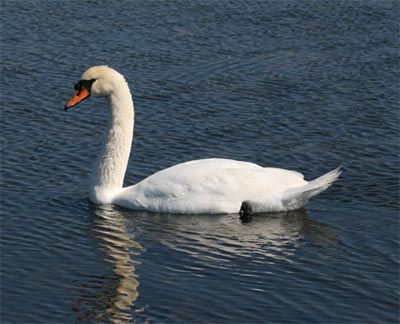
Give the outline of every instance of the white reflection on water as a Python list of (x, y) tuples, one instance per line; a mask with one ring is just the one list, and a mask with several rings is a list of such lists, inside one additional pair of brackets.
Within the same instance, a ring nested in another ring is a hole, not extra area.
[(154, 237), (173, 251), (179, 251), (187, 253), (192, 257), (199, 258), (212, 267), (224, 267), (224, 261), (230, 261), (237, 257), (246, 257), (251, 258), (252, 262), (274, 262), (274, 260), (283, 260), (291, 262), (292, 256), (305, 241), (315, 241), (322, 245), (334, 245), (337, 240), (337, 231), (332, 227), (314, 220), (309, 216), (306, 208), (294, 211), (279, 213), (272, 213), (256, 215), (250, 218), (240, 219), (237, 214), (227, 215), (165, 215), (143, 212), (136, 212), (135, 215), (147, 223)]
[[(135, 272), (135, 265), (140, 263), (134, 259), (134, 255), (139, 255), (143, 249), (141, 245), (134, 240), (134, 235), (127, 230), (126, 223), (126, 217), (119, 211), (111, 206), (100, 206), (95, 208), (94, 213), (94, 221), (93, 234), (98, 240), (98, 245), (100, 253), (104, 256), (104, 261), (112, 263), (114, 276), (88, 275), (82, 275), (82, 289), (85, 293), (81, 295), (75, 310), (78, 314), (78, 320), (94, 320), (102, 322), (105, 320), (114, 323), (130, 323), (132, 319), (131, 311), (138, 296), (139, 295), (137, 289), (139, 285), (138, 277)], [(136, 312), (142, 311), (137, 308)]]
[[(259, 215), (240, 220), (238, 214), (232, 215), (173, 215), (134, 211), (129, 211), (111, 206), (94, 207), (94, 225), (92, 231), (97, 240), (98, 249), (105, 261), (111, 263), (113, 275), (82, 275), (82, 292), (76, 310), (79, 314), (78, 320), (93, 320), (97, 322), (129, 323), (136, 320), (144, 309), (134, 307), (138, 297), (139, 283), (135, 265), (140, 263), (136, 260), (144, 249), (134, 236), (139, 227), (141, 239), (149, 244), (161, 243), (160, 249), (167, 248), (163, 255), (168, 255), (168, 262), (158, 269), (151, 269), (157, 273), (164, 273), (164, 271), (181, 271), (197, 273), (200, 268), (205, 268), (208, 274), (214, 268), (229, 269), (237, 258), (247, 258), (249, 262), (264, 264), (280, 262), (292, 263), (296, 253), (303, 245), (312, 243), (332, 249), (337, 243), (337, 229), (314, 220), (310, 217), (305, 209), (290, 212)], [(245, 269), (239, 275), (258, 277), (259, 273), (247, 273)], [(179, 252), (184, 252), (188, 258), (179, 258)], [(140, 270), (148, 271), (144, 263)], [(145, 321), (145, 313), (140, 317)], [(324, 247), (321, 251), (327, 251)]]

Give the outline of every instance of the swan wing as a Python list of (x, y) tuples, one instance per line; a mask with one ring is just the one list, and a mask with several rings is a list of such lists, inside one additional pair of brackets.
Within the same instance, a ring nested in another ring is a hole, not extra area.
[(282, 193), (288, 189), (305, 184), (302, 173), (276, 168), (265, 168), (253, 163), (224, 159), (205, 159), (182, 163), (158, 172), (152, 175), (133, 186), (122, 189), (114, 198), (113, 203), (129, 208), (150, 210), (158, 212), (209, 214), (239, 212), (242, 201), (250, 199), (263, 199), (267, 196), (278, 209), (281, 205)]
[(308, 202), (310, 198), (322, 192), (327, 189), (330, 185), (338, 179), (342, 172), (340, 167), (339, 167), (301, 186), (288, 189), (283, 194), (282, 201), (284, 206), (288, 209), (296, 209), (302, 206)]

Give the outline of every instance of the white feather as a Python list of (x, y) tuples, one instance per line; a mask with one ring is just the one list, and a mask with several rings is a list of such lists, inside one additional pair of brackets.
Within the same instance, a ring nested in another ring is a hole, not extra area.
[(336, 169), (310, 182), (305, 181), (303, 175), (298, 172), (276, 168), (265, 168), (252, 163), (225, 159), (207, 159), (185, 162), (157, 172), (133, 186), (122, 188), (130, 152), (133, 133), (134, 119), (133, 102), (129, 88), (123, 76), (109, 67), (102, 66), (89, 68), (81, 77), (85, 80), (94, 80), (91, 90), (93, 96), (107, 96), (110, 107), (110, 116), (102, 152), (93, 170), (90, 183), (90, 200), (98, 204), (116, 204), (129, 208), (159, 212), (201, 214), (238, 213), (244, 200), (249, 203), (254, 213), (284, 211), (300, 208), (312, 197), (326, 189), (338, 178), (341, 172)]

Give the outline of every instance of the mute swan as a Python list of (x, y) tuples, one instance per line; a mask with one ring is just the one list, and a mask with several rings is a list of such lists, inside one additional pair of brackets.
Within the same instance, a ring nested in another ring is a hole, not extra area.
[(305, 181), (302, 173), (276, 168), (262, 167), (252, 163), (233, 160), (212, 158), (185, 162), (160, 171), (134, 185), (123, 188), (123, 182), (130, 154), (134, 123), (134, 108), (131, 94), (127, 83), (122, 75), (108, 66), (94, 66), (84, 72), (80, 81), (74, 86), (75, 94), (65, 106), (65, 111), (91, 96), (107, 96), (110, 110), (108, 127), (102, 152), (92, 172), (90, 180), (89, 199), (96, 204), (114, 204), (133, 209), (172, 213), (193, 214), (219, 214), (240, 212), (245, 214), (294, 210), (300, 208), (312, 197), (327, 189), (342, 174), (338, 168), (310, 182)]

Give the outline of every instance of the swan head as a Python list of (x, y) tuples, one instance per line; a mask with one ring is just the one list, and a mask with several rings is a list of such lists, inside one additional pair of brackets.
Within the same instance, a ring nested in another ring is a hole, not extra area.
[(86, 70), (82, 75), (80, 80), (74, 85), (75, 92), (74, 96), (69, 100), (65, 106), (65, 110), (66, 110), (78, 104), (91, 96), (108, 96), (123, 83), (126, 83), (124, 77), (119, 73), (113, 69), (107, 66), (94, 66)]

